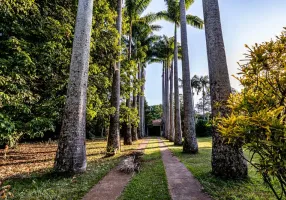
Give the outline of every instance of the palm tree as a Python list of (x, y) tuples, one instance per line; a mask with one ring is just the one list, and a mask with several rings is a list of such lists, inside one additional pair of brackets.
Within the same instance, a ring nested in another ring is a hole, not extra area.
[(197, 94), (198, 95), (202, 88), (201, 82), (199, 77), (196, 75), (194, 75), (191, 80), (191, 85), (193, 93), (194, 96), (194, 90), (196, 90)]
[(174, 127), (174, 112), (173, 99), (174, 95), (173, 97), (174, 77), (174, 67), (173, 62), (172, 62), (170, 70), (170, 133), (169, 140), (172, 142), (174, 142), (174, 132), (175, 134)]
[[(135, 58), (138, 65), (138, 77), (137, 81), (134, 77), (134, 82), (144, 82), (140, 89), (141, 93), (140, 95), (138, 90), (136, 93), (136, 87), (133, 88), (133, 103), (135, 102), (135, 95), (139, 100), (138, 106), (140, 122), (139, 125), (138, 134), (136, 129), (133, 125), (132, 131), (132, 135), (139, 134), (142, 138), (145, 134), (144, 121), (144, 101), (145, 75), (144, 68), (146, 67), (146, 63), (151, 59), (152, 55), (152, 47), (155, 41), (156, 41), (160, 38), (152, 33), (161, 29), (161, 26), (152, 23), (157, 20), (156, 15), (151, 13), (142, 17), (138, 18), (133, 25), (132, 32), (132, 36), (133, 44), (132, 49), (134, 49), (133, 56)], [(134, 109), (136, 104), (133, 104)], [(136, 96), (137, 92), (138, 96)]]
[[(206, 39), (208, 60), (210, 83), (210, 87), (212, 110), (212, 116), (225, 116), (230, 112), (226, 106), (226, 102), (231, 92), (231, 88), (229, 78), (222, 32), (221, 26), (218, 0), (203, 0), (203, 6), (206, 32)], [(230, 178), (242, 178), (247, 176), (247, 166), (244, 160), (242, 148), (238, 146), (229, 145), (224, 142), (222, 137), (216, 128), (214, 126), (212, 136), (213, 140), (212, 155), (212, 173), (218, 176)]]
[(205, 120), (205, 104), (206, 90), (209, 84), (209, 77), (207, 76), (201, 76), (200, 79), (200, 83), (202, 88), (202, 92), (203, 108), (203, 116)]
[[(149, 16), (145, 16), (145, 18), (144, 19), (140, 18), (140, 17), (144, 11), (145, 11), (149, 4), (150, 4), (151, 0), (139, 0), (141, 1), (133, 0), (126, 0), (125, 4), (126, 6), (126, 13), (128, 18), (129, 30), (129, 39), (128, 46), (129, 44), (128, 53), (128, 58), (129, 62), (131, 60), (132, 50), (132, 44), (133, 28), (133, 24), (137, 22), (145, 22), (149, 23), (147, 19), (153, 19), (154, 15), (150, 14)], [(132, 144), (132, 138), (131, 125), (130, 122), (125, 125), (126, 127), (126, 131), (124, 139), (124, 144), (128, 144), (126, 145)], [(129, 109), (131, 106), (130, 98), (126, 98), (126, 105)], [(142, 106), (139, 102), (139, 106)], [(137, 104), (133, 104), (134, 107)], [(132, 130), (135, 131), (134, 127)], [(133, 135), (135, 134), (137, 133), (133, 133)], [(133, 78), (136, 79), (136, 77)], [(135, 100), (134, 98), (133, 101)]]
[(172, 70), (172, 62), (174, 58), (174, 48), (175, 42), (174, 37), (168, 38), (168, 37), (164, 35), (159, 42), (156, 43), (153, 52), (154, 57), (156, 58), (155, 61), (162, 62), (163, 64), (163, 76), (162, 85), (163, 93), (162, 91), (163, 97), (163, 110), (164, 130), (166, 138), (170, 139), (172, 141), (174, 137), (174, 133), (173, 129), (171, 125), (172, 123), (174, 124), (172, 115), (171, 114), (173, 107), (172, 97), (170, 96), (169, 98), (169, 91), (172, 96), (172, 84), (169, 85), (169, 79), (171, 83), (172, 81), (173, 83), (172, 74), (171, 76)]
[(182, 51), (182, 65), (183, 85), (183, 89), (184, 111), (184, 134), (185, 138), (183, 147), (183, 151), (187, 153), (197, 153), (198, 151), (198, 147), (195, 130), (195, 115), (193, 101), (193, 95), (191, 90), (190, 79), (189, 57), (188, 52), (187, 28), (186, 8), (185, 1), (186, 0), (180, 0), (180, 15), (181, 29)]
[[(119, 118), (120, 98), (120, 59), (115, 65), (113, 77), (112, 87), (111, 102), (111, 106), (116, 108), (115, 113), (110, 116), (110, 125), (108, 138), (107, 145), (107, 153), (110, 154), (115, 154), (116, 152), (120, 147), (120, 123)], [(119, 41), (118, 45), (120, 46), (121, 45), (122, 25), (122, 0), (118, 0), (117, 3), (117, 16), (116, 27), (118, 31), (119, 35)], [(121, 54), (121, 52), (120, 51), (119, 54), (119, 58)]]
[[(182, 143), (181, 117), (180, 110), (179, 92), (178, 65), (178, 52), (177, 33), (177, 29), (180, 25), (180, 8), (179, 1), (177, 0), (165, 0), (165, 1), (167, 5), (167, 10), (165, 11), (158, 12), (157, 15), (159, 18), (163, 19), (172, 23), (174, 23), (174, 36), (175, 40), (174, 55), (174, 81), (175, 101), (175, 145), (181, 145)], [(186, 15), (187, 20), (187, 24), (188, 24), (196, 28), (202, 29), (203, 27), (203, 22), (199, 17), (190, 15)], [(186, 7), (187, 9), (191, 6), (194, 1), (192, 0), (187, 0), (186, 3)]]
[(89, 61), (90, 43), (92, 23), (93, 1), (91, 0), (79, 0), (78, 7), (75, 31), (72, 54), (68, 87), (66, 103), (62, 125), (54, 167), (57, 172), (85, 172), (87, 164), (86, 159), (86, 147), (85, 143), (86, 127), (86, 111), (87, 89), (88, 75)]

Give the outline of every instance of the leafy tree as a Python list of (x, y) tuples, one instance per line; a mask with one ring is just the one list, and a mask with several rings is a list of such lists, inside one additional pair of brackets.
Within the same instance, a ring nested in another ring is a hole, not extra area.
[[(115, 111), (114, 113), (110, 115), (110, 131), (108, 136), (107, 149), (107, 153), (116, 153), (116, 152), (120, 147), (120, 112), (119, 114), (120, 108), (120, 70), (121, 64), (119, 59), (114, 65), (113, 78), (112, 85), (111, 102), (111, 106), (115, 107)], [(122, 0), (118, 0), (117, 3), (117, 16), (116, 27), (119, 34), (119, 40), (118, 44), (120, 47), (121, 43), (122, 31)], [(121, 51), (119, 51), (119, 56), (121, 56)]]
[[(231, 88), (229, 78), (222, 32), (221, 26), (218, 0), (203, 0), (203, 5), (206, 34), (206, 38), (208, 61), (210, 84), (210, 89), (212, 108), (212, 117), (222, 116), (226, 116), (230, 113), (226, 106), (226, 102), (231, 92)], [(218, 176), (229, 178), (243, 178), (247, 176), (247, 165), (244, 160), (243, 153), (241, 146), (235, 146), (224, 143), (221, 135), (218, 131), (215, 125), (212, 132), (213, 145), (212, 148), (212, 173)]]
[[(131, 61), (132, 52), (132, 48), (133, 24), (140, 21), (144, 21), (144, 19), (140, 19), (140, 17), (147, 7), (150, 4), (151, 0), (144, 0), (140, 1), (132, 0), (126, 0), (125, 4), (126, 8), (126, 14), (128, 18), (129, 29), (128, 36), (128, 52), (127, 50), (128, 56), (128, 60)], [(125, 126), (124, 143), (128, 145), (132, 144), (132, 138), (130, 117), (131, 116), (127, 115), (127, 123), (123, 126)], [(129, 92), (128, 96), (127, 94), (126, 103), (126, 107), (130, 109), (131, 108), (130, 91)], [(136, 65), (132, 68), (136, 69)], [(133, 76), (134, 79), (136, 79), (136, 76)], [(133, 131), (135, 131), (135, 128), (133, 128)], [(130, 81), (128, 84), (130, 85)], [(130, 76), (129, 79), (131, 80)]]
[(43, 136), (45, 132), (54, 132), (59, 128), (65, 99), (67, 79), (68, 75), (67, 71), (70, 60), (72, 41), (73, 26), (75, 18), (74, 13), (76, 6), (71, 2), (67, 1), (58, 3), (32, 0), (19, 0), (15, 1), (2, 1), (0, 8), (0, 27), (1, 31), (0, 42), (0, 82), (1, 120), (0, 143), (7, 143), (12, 147), (23, 137), (28, 138), (39, 137)]
[(160, 119), (162, 116), (163, 112), (163, 108), (161, 104), (159, 105), (155, 105), (146, 107), (146, 124), (152, 124), (152, 121), (158, 119)]
[[(265, 42), (259, 45), (257, 44), (251, 48), (247, 46), (248, 50), (246, 57), (247, 62), (240, 65), (240, 71), (238, 79), (243, 87), (242, 91), (231, 95), (228, 101), (228, 107), (231, 111), (230, 115), (224, 117), (218, 118), (218, 127), (220, 132), (226, 139), (230, 143), (234, 145), (239, 145), (243, 144), (252, 154), (251, 158), (248, 160), (252, 166), (254, 166), (264, 179), (264, 180), (270, 187), (278, 199), (282, 199), (286, 197), (286, 142), (285, 138), (286, 130), (286, 67), (286, 28), (277, 39), (276, 41)], [(280, 189), (273, 186), (275, 180), (279, 183)]]

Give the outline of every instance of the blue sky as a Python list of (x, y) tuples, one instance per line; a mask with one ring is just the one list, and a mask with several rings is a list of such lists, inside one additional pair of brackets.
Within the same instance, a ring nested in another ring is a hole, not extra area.
[[(227, 58), (228, 68), (230, 76), (235, 75), (238, 71), (238, 67), (237, 62), (245, 57), (242, 56), (246, 51), (245, 44), (251, 46), (257, 43), (268, 41), (278, 35), (286, 25), (286, 0), (219, 0), (222, 25), (224, 39)], [(208, 75), (208, 70), (205, 37), (204, 30), (198, 30), (188, 26), (188, 35), (190, 64), (191, 76), (196, 75)], [(146, 85), (145, 94), (149, 105), (161, 104), (162, 99), (161, 82), (162, 67), (161, 64), (152, 64), (147, 67), (146, 72)], [(195, 0), (195, 2), (187, 12), (187, 14), (196, 15), (203, 19), (202, 0)], [(149, 6), (145, 13), (156, 12), (166, 9), (164, 0), (153, 0)], [(162, 35), (173, 36), (174, 26), (166, 21), (159, 21), (155, 24), (159, 24), (164, 28), (160, 31), (155, 34)], [(239, 82), (232, 77), (230, 77), (232, 87), (239, 89)], [(181, 71), (181, 64), (179, 67), (179, 71)], [(198, 97), (194, 97), (196, 102)], [(181, 73), (179, 75), (181, 78)]]

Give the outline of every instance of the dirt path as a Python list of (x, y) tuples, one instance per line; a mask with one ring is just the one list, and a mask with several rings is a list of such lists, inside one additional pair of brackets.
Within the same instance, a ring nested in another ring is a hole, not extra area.
[(166, 172), (170, 194), (173, 200), (211, 200), (211, 198), (207, 195), (201, 191), (202, 187), (199, 182), (195, 179), (188, 169), (179, 161), (177, 157), (173, 156), (170, 150), (166, 147), (161, 139), (157, 139), (159, 140), (159, 145), (162, 156), (162, 158)]
[[(100, 181), (84, 196), (83, 200), (116, 200), (121, 194), (125, 187), (128, 183), (133, 175), (133, 173), (127, 174), (119, 171), (118, 168), (119, 167), (115, 167)], [(143, 151), (146, 147), (148, 143), (148, 139), (144, 139), (141, 143), (138, 148), (138, 150)]]

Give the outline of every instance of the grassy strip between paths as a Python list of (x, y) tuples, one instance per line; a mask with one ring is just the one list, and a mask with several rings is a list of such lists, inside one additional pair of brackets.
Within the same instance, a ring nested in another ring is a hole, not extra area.
[(32, 173), (29, 177), (20, 179), (11, 179), (5, 182), (5, 185), (11, 185), (11, 191), (14, 197), (8, 197), (8, 199), (35, 200), (52, 200), (56, 199), (65, 200), (76, 200), (80, 199), (120, 161), (120, 158), (123, 154), (135, 149), (138, 145), (139, 141), (130, 146), (122, 146), (123, 152), (113, 157), (104, 158), (106, 145), (106, 141), (102, 140), (95, 142), (89, 142), (87, 146), (88, 167), (85, 173), (72, 176), (68, 175), (57, 175), (53, 173), (51, 168), (46, 170), (46, 172), (40, 174), (36, 173)]
[(122, 195), (119, 199), (122, 200), (167, 200), (171, 199), (168, 189), (167, 180), (163, 163), (161, 156), (160, 150), (158, 146), (158, 140), (154, 138), (149, 140), (149, 143), (146, 149), (144, 154), (140, 172), (134, 176), (125, 189)]
[[(269, 188), (264, 184), (262, 178), (256, 171), (253, 167), (249, 166), (249, 178), (246, 180), (224, 180), (216, 177), (211, 174), (211, 146), (212, 148), (211, 138), (198, 138), (199, 148), (199, 153), (195, 155), (185, 154), (182, 153), (182, 147), (174, 146), (172, 142), (168, 142), (167, 140), (164, 140), (165, 144), (169, 146), (169, 148), (175, 156), (177, 156), (180, 160), (191, 172), (199, 181), (202, 185), (205, 192), (211, 195), (213, 199), (226, 200), (274, 200), (275, 198), (273, 194)], [(248, 153), (245, 154), (248, 156)]]

